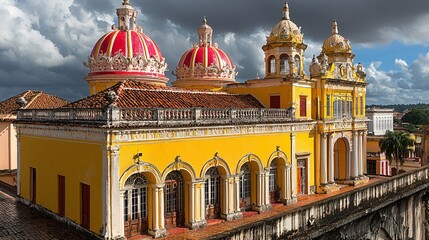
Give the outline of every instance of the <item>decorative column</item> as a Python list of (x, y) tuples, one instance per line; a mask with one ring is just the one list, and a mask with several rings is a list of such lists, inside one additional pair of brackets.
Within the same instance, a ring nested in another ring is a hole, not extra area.
[(362, 160), (363, 166), (363, 172), (364, 174), (367, 173), (367, 132), (366, 129), (363, 133), (363, 150), (362, 154), (363, 154)]
[(359, 177), (363, 177), (363, 156), (362, 158), (363, 152), (363, 145), (362, 147), (363, 141), (363, 133), (361, 132), (359, 132), (358, 141), (359, 146), (358, 147), (358, 175)]
[(295, 154), (296, 149), (295, 144), (296, 146), (295, 137), (295, 133), (291, 133), (290, 136), (291, 142), (291, 155), (292, 173), (292, 200), (295, 201), (297, 197), (297, 189), (296, 191), (297, 185), (297, 160)]
[(351, 176), (352, 180), (356, 179), (358, 176), (358, 135), (357, 131), (353, 131), (353, 148), (352, 157), (353, 155), (351, 166)]
[(242, 215), (240, 207), (240, 194), (239, 189), (240, 191), (239, 184), (239, 175), (235, 175), (233, 178), (233, 186), (235, 194), (234, 195), (235, 204), (234, 205), (234, 212), (237, 213), (239, 218), (242, 218)]
[[(207, 223), (205, 219), (205, 208), (204, 210), (205, 200), (204, 191), (200, 191), (205, 189), (204, 188), (204, 184), (205, 184), (204, 180), (200, 180), (193, 182), (189, 182), (189, 227), (192, 229), (196, 229), (204, 227)], [(200, 198), (197, 197), (199, 196)]]
[(120, 194), (119, 171), (119, 147), (115, 146), (111, 146), (107, 149), (110, 156), (110, 167), (109, 172), (111, 173), (107, 175), (108, 179), (110, 175), (110, 181), (107, 181), (110, 183), (109, 190), (106, 194), (110, 194), (105, 198), (111, 201), (106, 202), (107, 206), (110, 210), (110, 216), (107, 216), (107, 224), (108, 228), (110, 231), (109, 235), (113, 238), (116, 238), (124, 235), (124, 229), (119, 227), (121, 226), (120, 220), (123, 219), (122, 209), (120, 208), (121, 202)]
[(333, 133), (329, 135), (329, 180), (328, 180), (330, 185), (331, 184), (335, 183), (335, 178), (334, 171), (335, 167), (334, 158), (334, 133)]
[(320, 172), (321, 180), (320, 178), (321, 185), (326, 185), (327, 183), (327, 135), (326, 133), (322, 133), (321, 136), (321, 157)]
[(255, 209), (259, 211), (261, 211), (260, 210), (262, 203), (262, 199), (263, 191), (262, 193), (263, 185), (262, 179), (263, 171), (259, 171), (256, 175), (257, 177), (256, 186), (257, 184), (256, 199), (256, 207), (259, 209)]
[(205, 182), (201, 183), (200, 184), (200, 189), (199, 187), (200, 193), (200, 216), (199, 221), (205, 221), (206, 212), (205, 209)]
[(150, 184), (149, 186), (152, 192), (152, 199), (153, 203), (152, 214), (152, 225), (148, 227), (150, 228), (147, 232), (155, 237), (155, 238), (164, 237), (168, 234), (165, 228), (164, 211), (164, 184)]
[[(165, 228), (164, 209), (164, 190), (165, 184), (157, 184), (156, 186), (158, 191), (158, 195), (159, 205), (158, 207), (159, 211), (157, 211), (159, 214), (159, 228), (158, 233), (159, 237), (163, 237), (167, 235), (167, 232)], [(155, 237), (157, 237), (156, 235)]]
[[(124, 201), (125, 191), (121, 190), (120, 193), (120, 202), (119, 206), (122, 211), (123, 211), (124, 207)], [(123, 230), (122, 233), (123, 236), (125, 232), (124, 225), (124, 217), (120, 217), (119, 221), (119, 225), (118, 227)]]

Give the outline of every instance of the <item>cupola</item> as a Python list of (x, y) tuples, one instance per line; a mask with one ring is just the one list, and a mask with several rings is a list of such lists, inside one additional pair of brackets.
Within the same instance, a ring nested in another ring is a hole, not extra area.
[(136, 24), (137, 11), (134, 7), (130, 5), (129, 0), (124, 0), (121, 7), (117, 8), (118, 26), (113, 25), (112, 30), (107, 33), (98, 40), (93, 49), (87, 62), (83, 64), (91, 70), (85, 78), (90, 86), (90, 93), (93, 94), (109, 87), (117, 83), (126, 79), (132, 79), (137, 81), (165, 86), (169, 79), (165, 75), (167, 65), (163, 56), (156, 43), (144, 33), (142, 28)]

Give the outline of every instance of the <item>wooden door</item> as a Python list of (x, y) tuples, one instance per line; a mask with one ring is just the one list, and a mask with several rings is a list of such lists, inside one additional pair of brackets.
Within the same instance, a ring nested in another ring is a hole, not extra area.
[(36, 203), (36, 169), (31, 167), (30, 168), (30, 199), (32, 203)]
[(65, 177), (60, 175), (58, 175), (58, 214), (62, 216), (65, 216)]
[(90, 186), (85, 184), (81, 183), (81, 226), (86, 229), (89, 229), (90, 227)]
[(280, 189), (278, 185), (278, 181), (277, 164), (277, 159), (273, 160), (270, 166), (269, 179), (269, 192), (270, 202), (273, 203), (277, 202), (279, 200), (280, 196)]
[(135, 173), (128, 178), (125, 183), (124, 190), (124, 197), (123, 201), (124, 213), (124, 231), (127, 238), (147, 233), (148, 227), (148, 182), (145, 175), (142, 173)]
[(307, 104), (306, 101), (306, 96), (300, 96), (300, 116), (303, 117), (307, 116), (307, 112), (306, 114), (307, 110), (306, 108)]
[(306, 160), (298, 160), (297, 177), (297, 182), (298, 186), (297, 187), (297, 191), (298, 195), (306, 194), (307, 192), (307, 181), (306, 164)]
[(183, 177), (179, 171), (174, 171), (169, 173), (166, 179), (165, 186), (165, 225), (166, 229), (170, 229), (176, 227), (184, 225), (184, 193), (183, 189), (184, 185)]

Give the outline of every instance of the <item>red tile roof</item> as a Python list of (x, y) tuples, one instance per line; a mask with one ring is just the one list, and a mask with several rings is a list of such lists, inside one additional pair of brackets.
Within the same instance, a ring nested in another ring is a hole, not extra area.
[(112, 91), (117, 95), (117, 99), (113, 103), (116, 107), (125, 108), (209, 108), (265, 108), (265, 106), (250, 94), (244, 95), (229, 94), (218, 92), (198, 91), (186, 90), (177, 88), (156, 86), (137, 82), (132, 80), (126, 80), (98, 93), (69, 104), (62, 108), (102, 108), (110, 103), (104, 98), (108, 92)]
[(23, 97), (27, 102), (23, 108), (26, 109), (47, 109), (58, 108), (63, 106), (69, 103), (69, 101), (63, 99), (53, 95), (40, 91), (29, 90), (19, 94), (1, 102), (0, 103), (0, 114), (14, 114), (16, 110), (20, 108), (20, 107), (16, 102), (18, 98)]

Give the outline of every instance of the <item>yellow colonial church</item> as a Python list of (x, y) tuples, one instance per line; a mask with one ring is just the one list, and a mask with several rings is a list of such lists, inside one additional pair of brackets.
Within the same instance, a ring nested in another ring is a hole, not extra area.
[(367, 181), (365, 174), (365, 145), (366, 134), (365, 103), (366, 86), (365, 75), (360, 64), (354, 65), (350, 42), (339, 34), (336, 21), (332, 25), (331, 34), (324, 43), (320, 54), (311, 64), (308, 76), (304, 70), (304, 53), (306, 48), (301, 30), (290, 18), (288, 4), (284, 6), (281, 19), (273, 28), (262, 49), (265, 53), (265, 77), (240, 83), (235, 81), (236, 69), (230, 58), (212, 39), (213, 30), (204, 19), (198, 30), (198, 42), (183, 54), (174, 73), (177, 78), (172, 87), (166, 86), (168, 80), (165, 75), (167, 67), (164, 57), (155, 42), (146, 35), (136, 23), (137, 11), (125, 0), (117, 10), (118, 23), (96, 43), (85, 65), (90, 69), (85, 79), (89, 84), (91, 95), (58, 109), (48, 110), (19, 110), (16, 124), (18, 139), (18, 193), (25, 201), (49, 212), (61, 219), (80, 226), (106, 239), (127, 238), (145, 233), (157, 237), (166, 236), (168, 230), (183, 225), (192, 229), (204, 227), (210, 219), (220, 218), (230, 221), (241, 218), (246, 211), (270, 211), (273, 203), (294, 204), (301, 195), (330, 193), (345, 185), (356, 185)]

